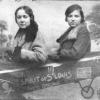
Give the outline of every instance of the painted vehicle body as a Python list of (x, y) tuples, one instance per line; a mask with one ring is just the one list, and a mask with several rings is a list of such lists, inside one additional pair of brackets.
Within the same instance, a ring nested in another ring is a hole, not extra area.
[[(4, 89), (4, 91), (11, 90), (10, 92), (14, 90), (15, 91), (23, 93), (31, 91), (36, 91), (34, 90), (46, 88), (52, 86), (63, 84), (67, 84), (72, 82), (79, 83), (79, 84), (81, 88), (81, 93), (83, 97), (88, 99), (92, 97), (94, 93), (94, 89), (91, 86), (92, 83), (95, 77), (100, 76), (100, 52), (91, 52), (91, 53), (87, 55), (87, 56), (83, 58), (78, 61), (73, 61), (55, 62), (48, 62), (47, 64), (39, 66), (40, 67), (33, 67), (36, 65), (28, 64), (19, 64), (12, 62), (0, 62), (0, 81), (1, 87), (3, 87), (5, 83), (9, 84), (9, 87)], [(80, 80), (91, 79), (91, 81), (88, 86), (82, 86)]]

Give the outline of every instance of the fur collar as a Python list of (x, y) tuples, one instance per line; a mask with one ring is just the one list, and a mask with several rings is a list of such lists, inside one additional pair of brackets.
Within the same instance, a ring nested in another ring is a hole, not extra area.
[(73, 40), (77, 39), (77, 37), (79, 29), (83, 28), (81, 27), (84, 26), (83, 22), (82, 24), (81, 24), (74, 28), (69, 27), (66, 32), (62, 35), (61, 34), (60, 38), (57, 39), (58, 44), (59, 43), (63, 42), (67, 40), (71, 40), (75, 39)]

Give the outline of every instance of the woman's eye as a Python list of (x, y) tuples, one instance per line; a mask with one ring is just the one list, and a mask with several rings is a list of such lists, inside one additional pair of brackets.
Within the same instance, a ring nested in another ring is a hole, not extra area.
[(23, 18), (27, 18), (26, 14), (25, 16), (24, 14)]
[(70, 15), (67, 17), (71, 17), (69, 18), (74, 17), (78, 18), (80, 16), (78, 15)]
[(72, 17), (72, 15), (70, 15), (67, 17)]
[(77, 15), (75, 15), (75, 17), (80, 17)]
[(22, 16), (17, 16), (17, 19), (20, 19), (21, 17)]

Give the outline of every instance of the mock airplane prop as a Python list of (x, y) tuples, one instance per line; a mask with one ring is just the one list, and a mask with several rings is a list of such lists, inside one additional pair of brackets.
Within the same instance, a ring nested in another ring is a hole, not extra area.
[[(92, 52), (83, 58), (77, 61), (73, 60), (74, 61), (52, 62), (48, 62), (44, 65), (42, 65), (38, 67), (34, 65), (30, 64), (20, 64), (13, 62), (0, 62), (0, 93), (4, 93), (9, 94), (14, 91), (18, 92), (23, 93), (31, 91), (34, 91), (38, 89), (41, 89), (62, 84), (67, 84), (72, 82), (77, 83), (80, 85), (81, 89), (81, 94), (84, 98), (88, 99), (92, 97), (94, 93), (94, 90), (91, 85), (92, 85), (94, 78), (100, 76), (100, 52)], [(84, 86), (82, 86), (81, 81), (86, 79), (90, 79), (90, 83), (88, 85)]]

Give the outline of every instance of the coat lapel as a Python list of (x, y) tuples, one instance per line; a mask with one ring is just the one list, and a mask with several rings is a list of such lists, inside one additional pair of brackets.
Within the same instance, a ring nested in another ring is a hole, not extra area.
[[(57, 41), (58, 43), (62, 44), (63, 42), (67, 40), (70, 40), (70, 39), (68, 39), (68, 35), (73, 35), (73, 34), (76, 35), (76, 39), (77, 39), (78, 32), (80, 28), (82, 25), (80, 25), (74, 28), (71, 28), (72, 27), (68, 28), (68, 30), (64, 34), (60, 36), (60, 38), (57, 39)], [(75, 39), (74, 37), (73, 38)], [(71, 39), (71, 40), (73, 40)]]
[(56, 40), (58, 43), (62, 43), (63, 41), (67, 39), (67, 36), (71, 29), (72, 28), (68, 28), (67, 31), (63, 32), (65, 33), (63, 34)]

